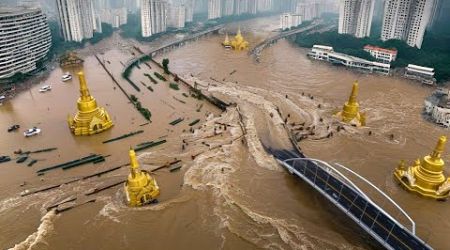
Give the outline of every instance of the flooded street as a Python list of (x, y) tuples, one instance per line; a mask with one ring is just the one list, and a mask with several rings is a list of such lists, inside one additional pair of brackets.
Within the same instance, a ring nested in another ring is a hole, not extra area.
[[(77, 78), (64, 84), (59, 79), (66, 70), (75, 75), (77, 68), (53, 70), (44, 83), (52, 84), (53, 90), (43, 94), (38, 92), (40, 85), (20, 94), (0, 107), (1, 155), (11, 155), (16, 149), (31, 150), (58, 146), (56, 151), (33, 155), (33, 159), (42, 159), (32, 167), (12, 161), (0, 165), (0, 242), (1, 248), (30, 249), (89, 249), (101, 245), (101, 249), (147, 248), (162, 249), (238, 249), (370, 249), (372, 240), (304, 182), (299, 181), (284, 170), (265, 151), (263, 145), (284, 148), (291, 147), (282, 122), (290, 114), (289, 122), (303, 122), (308, 126), (315, 126), (317, 134), (300, 142), (299, 146), (310, 157), (343, 164), (361, 174), (391, 196), (416, 222), (418, 235), (436, 249), (447, 249), (446, 237), (450, 232), (448, 203), (428, 200), (402, 190), (394, 181), (392, 173), (400, 159), (411, 161), (430, 153), (440, 135), (450, 135), (449, 131), (422, 120), (423, 99), (433, 90), (401, 78), (362, 74), (306, 58), (307, 51), (284, 39), (264, 50), (259, 63), (245, 53), (222, 49), (223, 35), (211, 35), (154, 58), (160, 62), (164, 58), (170, 58), (170, 70), (192, 83), (196, 82), (206, 91), (228, 102), (236, 103), (238, 108), (232, 107), (223, 113), (209, 103), (181, 95), (189, 92), (180, 84), (179, 92), (169, 88), (167, 83), (152, 84), (142, 73), (152, 71), (162, 72), (153, 62), (150, 69), (143, 64), (133, 70), (131, 78), (142, 90), (137, 93), (120, 75), (124, 64), (132, 58), (130, 50), (118, 46), (98, 55), (126, 91), (137, 96), (152, 113), (152, 123), (142, 126), (146, 121), (115, 86), (94, 56), (85, 57), (84, 70), (91, 93), (110, 114), (115, 124), (110, 131), (90, 137), (76, 137), (71, 135), (66, 122), (67, 115), (76, 112), (76, 100), (79, 95)], [(71, 195), (84, 199), (85, 191), (102, 184), (124, 179), (129, 171), (126, 167), (97, 178), (81, 181), (50, 191), (24, 197), (19, 196), (23, 190), (61, 182), (127, 163), (129, 146), (165, 137), (168, 143), (138, 154), (143, 169), (152, 169), (176, 158), (184, 160), (182, 170), (172, 173), (165, 169), (154, 174), (161, 188), (160, 204), (139, 208), (130, 208), (125, 205), (122, 185), (97, 194), (96, 201), (57, 215), (44, 209), (56, 201)], [(349, 97), (352, 82), (359, 80), (360, 92), (358, 98), (362, 109), (367, 115), (367, 127), (359, 129), (350, 127), (328, 139), (320, 136), (337, 123), (333, 115)], [(251, 46), (271, 35), (278, 25), (278, 18), (266, 18), (247, 21), (225, 27), (231, 35), (240, 26)], [(110, 155), (104, 163), (84, 165), (67, 171), (55, 170), (38, 177), (36, 171), (45, 167), (86, 156), (91, 153)], [(109, 144), (100, 142), (140, 129), (145, 130), (142, 134)], [(42, 134), (31, 138), (23, 138), (22, 130), (36, 125), (43, 130)], [(16, 123), (21, 125), (20, 132), (6, 133), (8, 126)], [(190, 134), (188, 124), (197, 118), (202, 120)], [(179, 117), (186, 119), (175, 127), (168, 124)], [(450, 152), (448, 148), (443, 157), (449, 167)], [(184, 151), (180, 146), (183, 139), (190, 143)], [(138, 45), (145, 52), (156, 46)], [(229, 129), (223, 131), (218, 124), (228, 124)], [(153, 88), (153, 92), (145, 88), (144, 84)], [(283, 116), (277, 115), (277, 106)]]

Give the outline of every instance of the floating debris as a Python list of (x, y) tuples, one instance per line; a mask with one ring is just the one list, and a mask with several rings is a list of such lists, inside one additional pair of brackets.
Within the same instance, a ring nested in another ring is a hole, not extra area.
[(28, 155), (23, 156), (19, 157), (16, 161), (16, 163), (21, 163), (25, 162), (28, 158)]
[(114, 138), (104, 141), (101, 143), (105, 144), (119, 140), (132, 136), (145, 132), (142, 130), (138, 130), (140, 131), (131, 132), (127, 134)]
[(169, 123), (170, 125), (174, 126), (183, 121), (184, 121), (184, 118), (179, 118)]
[(154, 147), (165, 143), (168, 141), (164, 140), (159, 140), (161, 141), (152, 142), (141, 144), (140, 144), (136, 147), (134, 149), (136, 152), (144, 150), (148, 148)]
[(85, 195), (89, 196), (90, 195), (98, 193), (102, 191), (116, 186), (124, 183), (126, 181), (122, 180), (121, 181), (110, 184), (108, 184), (104, 186), (97, 187), (85, 193)]
[(85, 204), (94, 202), (97, 200), (94, 198), (90, 199), (89, 199), (81, 203), (76, 204), (78, 203), (72, 202), (64, 203), (58, 206), (55, 211), (56, 213), (60, 213), (66, 211), (80, 206)]
[(30, 161), (27, 165), (29, 167), (33, 166), (36, 162), (37, 163), (38, 160), (34, 159)]
[(195, 120), (190, 123), (189, 122), (189, 126), (193, 126), (200, 122), (200, 119), (197, 119)]
[(10, 161), (12, 159), (8, 156), (0, 156), (0, 163), (2, 163)]
[(42, 169), (38, 170), (37, 173), (42, 173), (55, 169), (60, 168), (67, 169), (85, 164), (93, 162), (103, 156), (95, 154), (91, 154), (91, 155), (75, 160), (74, 160), (64, 163), (56, 165)]

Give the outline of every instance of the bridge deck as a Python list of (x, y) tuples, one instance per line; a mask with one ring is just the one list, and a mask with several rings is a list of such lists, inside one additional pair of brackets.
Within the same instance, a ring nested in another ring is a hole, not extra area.
[(354, 221), (370, 235), (387, 249), (433, 249), (394, 219), (386, 212), (381, 209), (363, 194), (350, 185), (332, 175), (331, 170), (312, 161), (297, 159), (305, 156), (299, 155), (290, 151), (284, 150), (273, 153), (274, 155), (287, 170), (296, 175), (305, 181), (346, 214), (350, 218)]

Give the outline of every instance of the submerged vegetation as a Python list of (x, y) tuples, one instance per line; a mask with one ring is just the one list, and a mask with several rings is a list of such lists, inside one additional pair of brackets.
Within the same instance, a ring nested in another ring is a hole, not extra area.
[(136, 96), (132, 95), (131, 94), (130, 99), (131, 101), (137, 110), (143, 115), (145, 119), (150, 121), (151, 116), (151, 112), (147, 108), (143, 108), (140, 102)]
[(409, 64), (416, 64), (422, 66), (431, 67), (435, 69), (436, 74), (435, 76), (438, 82), (442, 82), (450, 80), (450, 36), (443, 34), (427, 33), (424, 38), (423, 44), (421, 49), (408, 46), (404, 41), (396, 40), (381, 41), (378, 37), (371, 37), (359, 39), (350, 35), (342, 34), (338, 34), (336, 30), (327, 32), (307, 34), (298, 34), (295, 39), (295, 43), (302, 47), (311, 47), (316, 44), (332, 46), (335, 51), (370, 60), (374, 60), (369, 53), (364, 51), (363, 47), (368, 44), (378, 46), (384, 48), (396, 48), (398, 51), (398, 59), (390, 64), (394, 67), (405, 67)]
[(167, 79), (163, 76), (157, 72), (154, 72), (154, 75), (159, 79), (163, 81), (167, 81)]

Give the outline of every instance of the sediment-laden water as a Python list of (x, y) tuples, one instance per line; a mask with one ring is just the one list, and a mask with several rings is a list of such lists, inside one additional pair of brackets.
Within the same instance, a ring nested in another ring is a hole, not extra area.
[[(400, 159), (412, 161), (429, 153), (440, 135), (449, 135), (449, 131), (422, 120), (423, 99), (433, 90), (400, 78), (363, 74), (307, 59), (306, 51), (284, 40), (263, 51), (259, 64), (246, 54), (223, 49), (220, 44), (224, 36), (212, 35), (156, 58), (169, 57), (171, 70), (227, 101), (238, 104), (222, 114), (207, 104), (202, 112), (195, 112), (201, 103), (191, 98), (185, 106), (172, 97), (183, 98), (180, 94), (161, 85), (155, 86), (155, 92), (135, 93), (153, 113), (153, 123), (145, 127), (144, 135), (105, 145), (100, 141), (137, 129), (145, 122), (117, 90), (93, 57), (86, 57), (85, 69), (91, 92), (113, 117), (116, 124), (111, 131), (89, 138), (77, 138), (70, 135), (65, 120), (67, 113), (73, 113), (78, 92), (76, 82), (62, 84), (57, 81), (64, 70), (56, 69), (45, 82), (55, 82), (51, 93), (39, 94), (36, 87), (0, 107), (1, 154), (10, 154), (16, 148), (39, 148), (52, 145), (60, 148), (57, 152), (41, 156), (47, 160), (31, 168), (13, 163), (0, 164), (0, 245), (7, 248), (26, 249), (96, 248), (113, 249), (133, 248), (180, 249), (186, 248), (199, 249), (362, 249), (371, 248), (370, 239), (309, 187), (284, 171), (265, 151), (263, 146), (291, 147), (282, 123), (289, 113), (289, 122), (303, 123), (315, 129), (316, 133), (299, 144), (308, 156), (332, 162), (339, 162), (361, 174), (381, 188), (402, 206), (416, 220), (418, 235), (437, 249), (446, 249), (446, 236), (450, 231), (448, 203), (426, 200), (402, 190), (393, 180), (392, 172)], [(127, 161), (127, 149), (132, 145), (167, 135), (168, 144), (138, 155), (144, 169), (149, 169), (177, 158), (184, 161), (183, 169), (175, 174), (164, 170), (154, 174), (163, 191), (158, 205), (134, 209), (124, 205), (122, 188), (114, 188), (97, 195), (97, 201), (58, 215), (43, 209), (57, 200), (72, 195), (83, 198), (83, 192), (98, 185), (119, 180), (127, 175), (126, 168), (99, 178), (64, 186), (56, 190), (22, 198), (18, 195), (24, 188), (38, 186), (88, 174), (103, 168), (119, 165)], [(348, 97), (354, 79), (360, 82), (360, 105), (367, 114), (367, 127), (359, 129), (349, 127), (338, 133), (333, 113), (340, 108)], [(46, 165), (83, 156), (91, 152), (113, 155), (101, 166), (85, 166), (65, 172), (55, 171), (43, 177), (35, 177), (35, 171)], [(270, 35), (277, 26), (278, 18), (265, 18), (240, 23), (244, 35), (253, 45)], [(14, 122), (39, 125), (45, 131), (41, 137), (25, 139), (18, 135), (6, 134), (6, 127)], [(120, 78), (121, 64), (132, 58), (127, 50), (109, 50), (99, 57), (111, 61), (108, 67)], [(181, 116), (191, 119), (202, 118), (194, 133), (189, 133), (187, 124), (171, 128), (167, 123)], [(140, 69), (133, 72), (132, 79), (139, 83), (148, 69), (142, 64)], [(186, 150), (181, 150), (181, 139), (187, 142)], [(229, 32), (236, 30), (238, 25), (229, 25)], [(335, 132), (331, 138), (323, 138), (331, 131)], [(444, 159), (450, 163), (449, 152)], [(221, 124), (229, 124), (226, 131)], [(150, 47), (139, 45), (145, 51)], [(199, 154), (193, 161), (190, 156)], [(18, 186), (27, 180), (25, 187)], [(128, 85), (127, 91), (134, 92)]]

